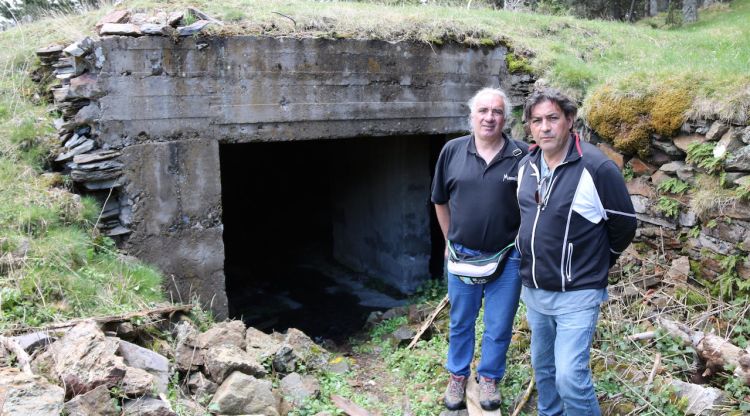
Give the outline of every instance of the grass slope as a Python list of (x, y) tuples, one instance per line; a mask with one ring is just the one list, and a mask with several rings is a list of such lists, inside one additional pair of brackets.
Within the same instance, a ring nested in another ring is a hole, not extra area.
[(135, 0), (124, 3), (123, 7), (148, 9), (161, 8), (172, 10), (193, 5), (228, 23), (225, 27), (212, 27), (211, 32), (223, 34), (248, 34), (270, 36), (382, 39), (390, 41), (417, 41), (438, 44), (449, 41), (463, 42), (469, 45), (508, 44), (517, 51), (531, 52), (531, 67), (541, 77), (582, 99), (600, 85), (611, 84), (623, 94), (644, 93), (665, 82), (686, 83), (696, 92), (691, 114), (701, 116), (716, 116), (740, 122), (747, 120), (750, 115), (750, 46), (750, 0), (740, 0), (701, 11), (700, 21), (695, 24), (674, 29), (651, 28), (647, 23), (635, 24), (496, 10), (481, 2), (473, 2), (475, 8), (444, 6), (440, 4), (467, 4), (454, 1), (434, 1), (424, 5), (403, 1), (378, 1), (366, 2), (286, 0), (231, 0), (216, 2), (206, 0), (174, 1)]
[(42, 174), (45, 161), (58, 140), (52, 125), (51, 107), (39, 99), (36, 85), (31, 82), (29, 73), (37, 63), (34, 52), (37, 48), (58, 42), (65, 43), (83, 36), (82, 28), (91, 27), (101, 14), (97, 12), (84, 16), (59, 16), (0, 33), (0, 187), (0, 326), (0, 332), (20, 327), (43, 325), (47, 322), (82, 316), (105, 315), (136, 310), (164, 300), (160, 286), (161, 278), (155, 270), (117, 253), (112, 241), (97, 234), (94, 227), (100, 209), (94, 201), (71, 193), (60, 175), (49, 173)]

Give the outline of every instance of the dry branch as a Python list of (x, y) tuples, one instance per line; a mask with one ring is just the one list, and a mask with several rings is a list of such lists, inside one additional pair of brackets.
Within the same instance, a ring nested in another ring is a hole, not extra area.
[(15, 355), (18, 365), (24, 373), (33, 374), (30, 366), (31, 358), (21, 346), (15, 341), (13, 339), (2, 336), (0, 336), (0, 344), (6, 349)]
[(633, 341), (643, 340), (647, 340), (655, 338), (655, 331), (647, 331), (645, 332), (639, 333), (628, 336), (627, 339)]
[(439, 313), (447, 306), (449, 301), (447, 294), (437, 306), (433, 311), (427, 318), (420, 328), (410, 343), (407, 347), (407, 349), (413, 348), (424, 333), (430, 326), (434, 321)]
[(336, 395), (332, 395), (331, 400), (335, 405), (345, 413), (350, 416), (371, 416), (371, 414), (366, 410), (360, 407), (351, 401), (340, 396)]
[(657, 353), (655, 357), (653, 366), (646, 383), (647, 386), (649, 386), (653, 383), (656, 373), (657, 373), (661, 363), (661, 353)]
[(209, 21), (216, 24), (223, 26), (225, 24), (219, 20), (214, 18), (202, 11), (194, 7), (188, 7), (187, 9), (191, 14), (199, 19)]
[(44, 327), (32, 328), (21, 328), (9, 331), (15, 333), (19, 333), (28, 332), (32, 330), (42, 330), (40, 331), (59, 329), (71, 327), (83, 322), (92, 320), (100, 324), (129, 321), (138, 317), (147, 317), (157, 315), (159, 316), (170, 315), (176, 312), (181, 312), (185, 313), (190, 311), (194, 306), (189, 304), (187, 305), (177, 305), (151, 309), (142, 310), (126, 314), (86, 318), (80, 318), (59, 323), (52, 324)]
[(657, 321), (659, 325), (663, 327), (672, 335), (680, 338), (693, 346), (700, 357), (704, 359), (709, 373), (719, 369), (730, 371), (734, 369), (733, 374), (744, 384), (750, 386), (750, 348), (744, 350), (734, 345), (727, 340), (717, 335), (700, 331), (693, 330), (685, 325), (670, 320), (665, 318), (659, 318)]
[(520, 400), (514, 410), (511, 416), (518, 416), (528, 401), (533, 391), (535, 383), (535, 378), (533, 375), (528, 386)]

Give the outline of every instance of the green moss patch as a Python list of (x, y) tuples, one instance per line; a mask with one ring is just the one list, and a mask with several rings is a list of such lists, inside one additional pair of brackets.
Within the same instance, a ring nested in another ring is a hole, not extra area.
[(620, 151), (627, 154), (636, 154), (642, 158), (649, 154), (650, 135), (655, 134), (665, 137), (670, 137), (676, 134), (686, 118), (686, 113), (692, 104), (694, 95), (684, 83), (671, 82), (642, 93), (625, 94), (608, 83), (596, 89), (589, 97), (584, 108), (584, 115), (591, 127), (603, 138)]

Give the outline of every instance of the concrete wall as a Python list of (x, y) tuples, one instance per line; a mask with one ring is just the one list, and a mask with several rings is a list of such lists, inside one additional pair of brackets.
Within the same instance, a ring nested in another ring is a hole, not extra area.
[[(220, 318), (227, 312), (224, 285), (220, 187), (217, 143), (341, 138), (422, 134), (453, 134), (465, 131), (468, 111), (464, 103), (480, 86), (499, 85), (506, 72), (503, 47), (470, 49), (457, 45), (441, 46), (373, 41), (306, 39), (302, 40), (244, 37), (217, 38), (183, 37), (177, 42), (165, 37), (105, 37), (99, 42), (97, 56), (105, 57), (96, 82), (102, 96), (98, 96), (97, 145), (105, 149), (122, 149), (124, 191), (119, 200), (131, 201), (123, 209), (132, 210), (132, 222), (124, 225), (132, 231), (125, 244), (130, 251), (166, 271), (177, 298), (186, 299), (192, 291), (212, 306)], [(420, 206), (381, 206), (353, 183), (350, 189), (342, 190), (342, 198), (362, 210), (373, 210), (377, 220), (357, 223), (364, 237), (357, 238), (355, 227), (340, 228), (339, 237), (353, 249), (348, 254), (339, 249), (340, 259), (363, 268), (365, 259), (381, 266), (371, 272), (402, 273), (402, 279), (392, 278), (397, 286), (410, 289), (417, 265), (424, 263), (425, 241), (411, 237), (426, 230)], [(407, 142), (387, 157), (366, 158), (367, 177), (405, 200), (425, 191), (424, 183), (414, 187), (400, 175), (412, 175), (410, 163), (426, 163)], [(374, 244), (386, 243), (382, 252), (365, 256)]]
[(102, 143), (117, 147), (153, 139), (168, 140), (183, 137), (204, 137), (229, 141), (320, 139), (401, 134), (453, 133), (466, 130), (464, 102), (481, 86), (498, 85), (505, 66), (505, 48), (469, 49), (454, 44), (441, 47), (419, 44), (313, 39), (302, 40), (242, 37), (208, 39), (184, 38), (177, 43), (162, 37), (112, 37), (101, 40), (106, 59), (98, 80), (107, 94), (99, 101), (103, 113), (100, 122)]
[(336, 259), (354, 270), (380, 279), (386, 283), (406, 293), (412, 292), (429, 277), (430, 238), (429, 217), (430, 204), (429, 141), (425, 139), (413, 140), (403, 138), (399, 140), (390, 140), (384, 145), (351, 153), (357, 155), (339, 167), (333, 191), (333, 254)]

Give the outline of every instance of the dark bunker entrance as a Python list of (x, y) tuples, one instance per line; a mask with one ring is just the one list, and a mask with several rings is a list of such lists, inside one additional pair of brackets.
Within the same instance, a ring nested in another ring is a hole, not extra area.
[(444, 242), (429, 199), (431, 181), (437, 156), (447, 139), (444, 135), (221, 144), (220, 150), (226, 285), (230, 315), (264, 331), (283, 331), (293, 326), (314, 337), (341, 342), (362, 328), (370, 312), (402, 305), (406, 296), (428, 280), (442, 276)]

